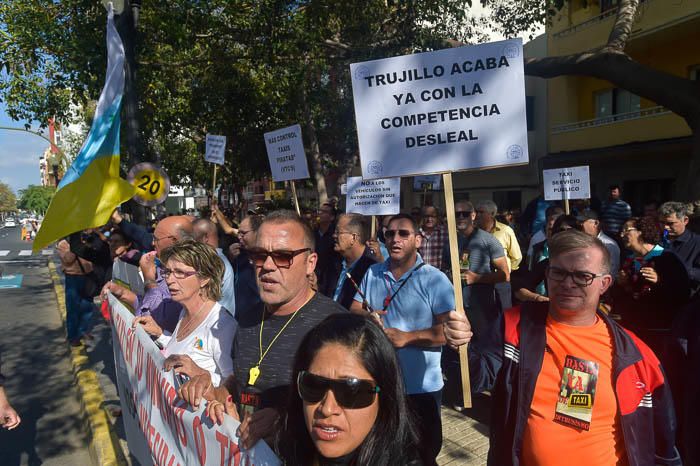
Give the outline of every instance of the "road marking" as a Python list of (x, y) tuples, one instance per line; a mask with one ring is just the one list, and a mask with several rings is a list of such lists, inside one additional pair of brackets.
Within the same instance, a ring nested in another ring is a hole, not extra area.
[(44, 256), (48, 256), (53, 255), (53, 250), (51, 249), (46, 249), (42, 250), (42, 255)]
[(11, 252), (8, 250), (1, 250), (0, 253), (0, 257), (2, 257), (6, 256)]
[(32, 251), (30, 250), (21, 250), (18, 255), (19, 256), (30, 256), (32, 255)]

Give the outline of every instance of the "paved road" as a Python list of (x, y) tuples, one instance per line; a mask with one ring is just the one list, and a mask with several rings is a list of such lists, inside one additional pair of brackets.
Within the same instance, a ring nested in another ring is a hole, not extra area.
[[(6, 389), (11, 402), (22, 418), (22, 424), (15, 431), (0, 431), (0, 463), (4, 466), (29, 465), (86, 466), (91, 464), (75, 389), (64, 330), (57, 309), (54, 291), (46, 265), (48, 256), (34, 256), (20, 253), (31, 249), (31, 243), (19, 241), (19, 228), (2, 228), (0, 232), (0, 267), (5, 278), (0, 283), (0, 346), (3, 356), (3, 372), (8, 378)], [(17, 284), (18, 275), (22, 275), (20, 288), (5, 288)], [(11, 284), (7, 276), (14, 277)]]

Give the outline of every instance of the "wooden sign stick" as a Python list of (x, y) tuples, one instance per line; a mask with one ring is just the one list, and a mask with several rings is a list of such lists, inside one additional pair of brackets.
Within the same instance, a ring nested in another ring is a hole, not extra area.
[(376, 238), (376, 216), (374, 215), (372, 215), (371, 220), (371, 236), (370, 234), (371, 239), (375, 240)]
[(566, 215), (570, 215), (570, 210), (569, 199), (564, 199), (565, 213)]
[[(452, 279), (453, 283), (455, 299), (455, 310), (460, 313), (465, 314), (463, 302), (462, 283), (460, 270), (459, 255), (457, 236), (455, 211), (452, 178), (451, 173), (444, 173), (443, 177), (445, 196), (446, 212), (448, 227), (448, 234), (450, 251)], [(471, 408), (472, 404), (467, 345), (463, 345), (459, 349), (461, 376), (464, 405), (465, 408)]]
[(215, 197), (216, 181), (217, 175), (217, 171), (218, 165), (216, 164), (214, 164), (213, 174), (212, 189), (212, 201), (214, 201)]
[(298, 199), (296, 191), (295, 183), (294, 179), (289, 182), (291, 183), (291, 187), (293, 199), (296, 211), (299, 216), (301, 216), (300, 208)]

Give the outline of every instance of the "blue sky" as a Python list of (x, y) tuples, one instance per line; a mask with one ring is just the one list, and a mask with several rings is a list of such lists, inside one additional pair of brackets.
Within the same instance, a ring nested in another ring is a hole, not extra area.
[[(0, 181), (9, 185), (15, 192), (26, 187), (31, 184), (40, 185), (39, 159), (48, 145), (46, 141), (37, 136), (30, 133), (23, 133), (15, 131), (0, 130)], [(24, 122), (13, 121), (6, 113), (4, 104), (0, 102), (0, 126), (20, 128), (24, 128)]]

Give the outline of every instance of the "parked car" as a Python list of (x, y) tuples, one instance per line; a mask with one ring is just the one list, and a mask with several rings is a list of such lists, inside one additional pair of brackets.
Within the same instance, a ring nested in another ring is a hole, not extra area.
[(16, 227), (17, 225), (17, 224), (14, 218), (9, 218), (5, 220), (4, 226), (7, 227)]

